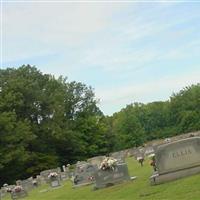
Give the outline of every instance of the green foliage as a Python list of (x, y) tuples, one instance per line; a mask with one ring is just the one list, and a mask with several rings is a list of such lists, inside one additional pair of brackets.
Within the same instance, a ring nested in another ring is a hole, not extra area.
[(191, 131), (195, 131), (200, 129), (200, 84), (190, 86), (185, 88), (178, 93), (172, 95), (169, 101), (161, 102), (154, 102), (146, 104), (138, 103), (131, 104), (112, 116), (104, 116), (98, 107), (98, 102), (92, 88), (78, 82), (68, 82), (66, 77), (62, 77), (56, 78), (51, 75), (41, 73), (37, 68), (28, 65), (17, 68), (0, 69), (0, 175), (1, 173), (0, 185), (6, 182), (11, 183), (17, 179), (25, 178), (29, 176), (37, 174), (42, 170), (47, 169), (69, 163), (73, 163), (79, 160), (83, 160), (93, 156), (102, 155), (119, 150), (139, 146), (150, 140), (168, 137)]
[(196, 84), (198, 85), (193, 85), (182, 90), (177, 94), (173, 94), (169, 101), (161, 102), (156, 102), (145, 104), (139, 103), (135, 103), (127, 106), (119, 112), (114, 114), (109, 122), (112, 124), (112, 130), (115, 134), (118, 139), (116, 149), (122, 149), (126, 148), (140, 145), (146, 142), (151, 140), (169, 137), (184, 133), (200, 130), (200, 84)]
[(81, 83), (73, 82), (67, 82), (66, 78), (60, 77), (57, 79), (50, 75), (43, 74), (34, 67), (28, 65), (15, 69), (0, 70), (0, 170), (1, 178), (0, 183), (2, 184), (6, 182), (10, 183), (19, 178), (24, 178), (38, 173), (42, 170), (47, 169), (78, 160), (87, 158), (89, 156), (97, 155), (103, 144), (103, 132), (99, 120), (103, 115), (96, 105), (97, 103), (92, 89)]
[(119, 149), (128, 148), (142, 145), (145, 139), (144, 130), (138, 118), (134, 109), (133, 110), (131, 105), (129, 106), (128, 106), (119, 113), (115, 114), (115, 115), (113, 118), (113, 130), (116, 134), (117, 139), (118, 143), (116, 144), (116, 148)]

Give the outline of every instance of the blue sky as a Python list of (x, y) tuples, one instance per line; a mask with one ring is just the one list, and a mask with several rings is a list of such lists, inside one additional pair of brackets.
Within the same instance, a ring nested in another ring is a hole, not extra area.
[(110, 115), (133, 102), (141, 102), (145, 103), (154, 101), (167, 100), (173, 92), (177, 92), (182, 88), (188, 85), (200, 82), (200, 2), (186, 2), (182, 3), (173, 1), (157, 2), (104, 2), (77, 2), (73, 3), (67, 2), (34, 2), (7, 2), (3, 3), (2, 23), (3, 41), (2, 45), (3, 63), (1, 67), (17, 67), (23, 64), (29, 64), (37, 66), (42, 72), (50, 74), (67, 76), (70, 81), (73, 80), (80, 81), (92, 86), (95, 89), (96, 97), (101, 100), (99, 105), (104, 113)]

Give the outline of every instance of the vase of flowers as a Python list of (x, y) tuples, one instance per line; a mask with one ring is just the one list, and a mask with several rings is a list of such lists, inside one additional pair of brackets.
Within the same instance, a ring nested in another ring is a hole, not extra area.
[(101, 163), (99, 167), (99, 169), (104, 170), (104, 171), (107, 170), (113, 170), (113, 172), (117, 164), (117, 159), (116, 159), (112, 157), (106, 157)]
[(55, 172), (51, 172), (48, 176), (49, 179), (52, 180), (56, 180), (58, 178), (58, 174)]

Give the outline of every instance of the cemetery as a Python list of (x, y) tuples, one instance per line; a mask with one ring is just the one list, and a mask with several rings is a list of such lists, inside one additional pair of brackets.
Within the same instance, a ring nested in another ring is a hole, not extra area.
[[(148, 104), (134, 104), (128, 106), (112, 116), (104, 116), (97, 107), (95, 97), (92, 88), (88, 87), (81, 83), (72, 82), (68, 83), (65, 78), (56, 79), (50, 75), (44, 75), (35, 68), (28, 65), (17, 69), (2, 70), (1, 78), (5, 76), (4, 85), (0, 88), (1, 108), (6, 110), (0, 113), (1, 138), (0, 155), (1, 159), (0, 168), (0, 200), (14, 200), (18, 199), (31, 200), (127, 200), (136, 199), (140, 200), (174, 200), (178, 199), (185, 200), (191, 199), (200, 200), (200, 138), (198, 110), (194, 111), (181, 111), (182, 108), (176, 109), (180, 104), (178, 99), (187, 98), (183, 101), (189, 102), (191, 107), (191, 99), (186, 99), (195, 94), (194, 101), (199, 94), (195, 92), (200, 90), (200, 85), (193, 86), (180, 92), (177, 97), (172, 97), (173, 102), (156, 102)], [(26, 89), (27, 94), (18, 93), (18, 89), (23, 92), (26, 84), (31, 87)], [(25, 106), (22, 99), (15, 103), (17, 97), (27, 99)], [(15, 94), (11, 100), (10, 99), (11, 94)], [(194, 110), (199, 106), (194, 104)], [(181, 113), (173, 113), (175, 110)], [(35, 95), (32, 99), (31, 93)], [(172, 125), (175, 120), (177, 124)], [(30, 98), (34, 102), (29, 102)]]
[[(109, 187), (93, 191), (93, 185), (90, 185), (73, 189), (73, 183), (69, 181), (64, 181), (63, 186), (55, 190), (51, 189), (49, 185), (45, 184), (29, 192), (27, 197), (23, 198), (25, 200), (64, 200), (68, 199), (81, 200), (91, 200), (89, 199), (100, 200), (104, 199), (108, 200), (110, 199), (117, 200), (122, 200), (120, 199), (129, 200), (134, 199), (138, 200), (142, 199), (146, 200), (159, 199), (174, 200), (181, 199), (183, 200), (194, 199), (198, 200), (200, 195), (199, 187), (200, 181), (200, 176), (199, 174), (174, 181), (154, 186), (150, 186), (149, 177), (152, 172), (152, 168), (149, 164), (149, 160), (145, 160), (143, 168), (139, 165), (137, 161), (132, 158), (128, 158), (126, 161), (128, 165), (128, 168), (130, 176), (135, 176), (136, 174), (138, 178), (134, 181), (130, 181), (119, 184)], [(1, 198), (4, 200), (11, 200), (10, 194)]]
[(0, 200), (163, 200), (200, 200), (200, 61), (199, 57), (200, 49), (200, 0), (92, 0), (1, 0), (0, 5), (0, 138)]
[[(121, 199), (121, 197), (126, 200), (134, 198), (135, 199), (181, 199), (185, 200), (190, 198), (194, 199), (198, 199), (200, 195), (199, 185), (200, 183), (200, 136), (195, 136), (160, 144), (155, 147), (153, 152), (149, 147), (145, 149), (149, 153), (144, 158), (143, 165), (141, 166), (137, 159), (141, 154), (141, 147), (137, 149), (137, 156), (131, 155), (133, 156), (123, 156), (122, 151), (109, 154), (114, 156), (112, 157), (100, 156), (88, 159), (88, 162), (84, 161), (78, 161), (75, 166), (72, 182), (70, 180), (68, 174), (69, 171), (63, 167), (64, 171), (62, 173), (60, 168), (58, 168), (42, 171), (35, 180), (31, 177), (25, 180), (20, 180), (16, 181), (16, 186), (4, 184), (1, 188), (1, 200), (17, 199), (32, 200), (49, 199), (51, 200), (62, 199), (90, 199), (102, 200), (100, 199)], [(44, 182), (38, 181), (44, 176)], [(34, 187), (34, 183), (38, 182), (37, 187)], [(120, 160), (120, 154), (124, 158)], [(59, 189), (52, 190), (57, 187)]]

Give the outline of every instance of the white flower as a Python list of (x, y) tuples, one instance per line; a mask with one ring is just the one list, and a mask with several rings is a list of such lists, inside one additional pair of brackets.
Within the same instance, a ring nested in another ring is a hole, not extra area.
[(116, 165), (117, 161), (116, 159), (111, 157), (108, 157), (104, 159), (100, 165), (100, 167), (99, 168), (103, 170), (110, 169), (114, 169), (115, 165)]
[(58, 177), (57, 176), (59, 175), (55, 172), (51, 172), (48, 176), (48, 178)]
[(21, 192), (23, 188), (21, 187), (23, 186), (18, 186), (20, 185), (16, 186), (15, 186), (13, 190), (15, 191), (13, 192)]

